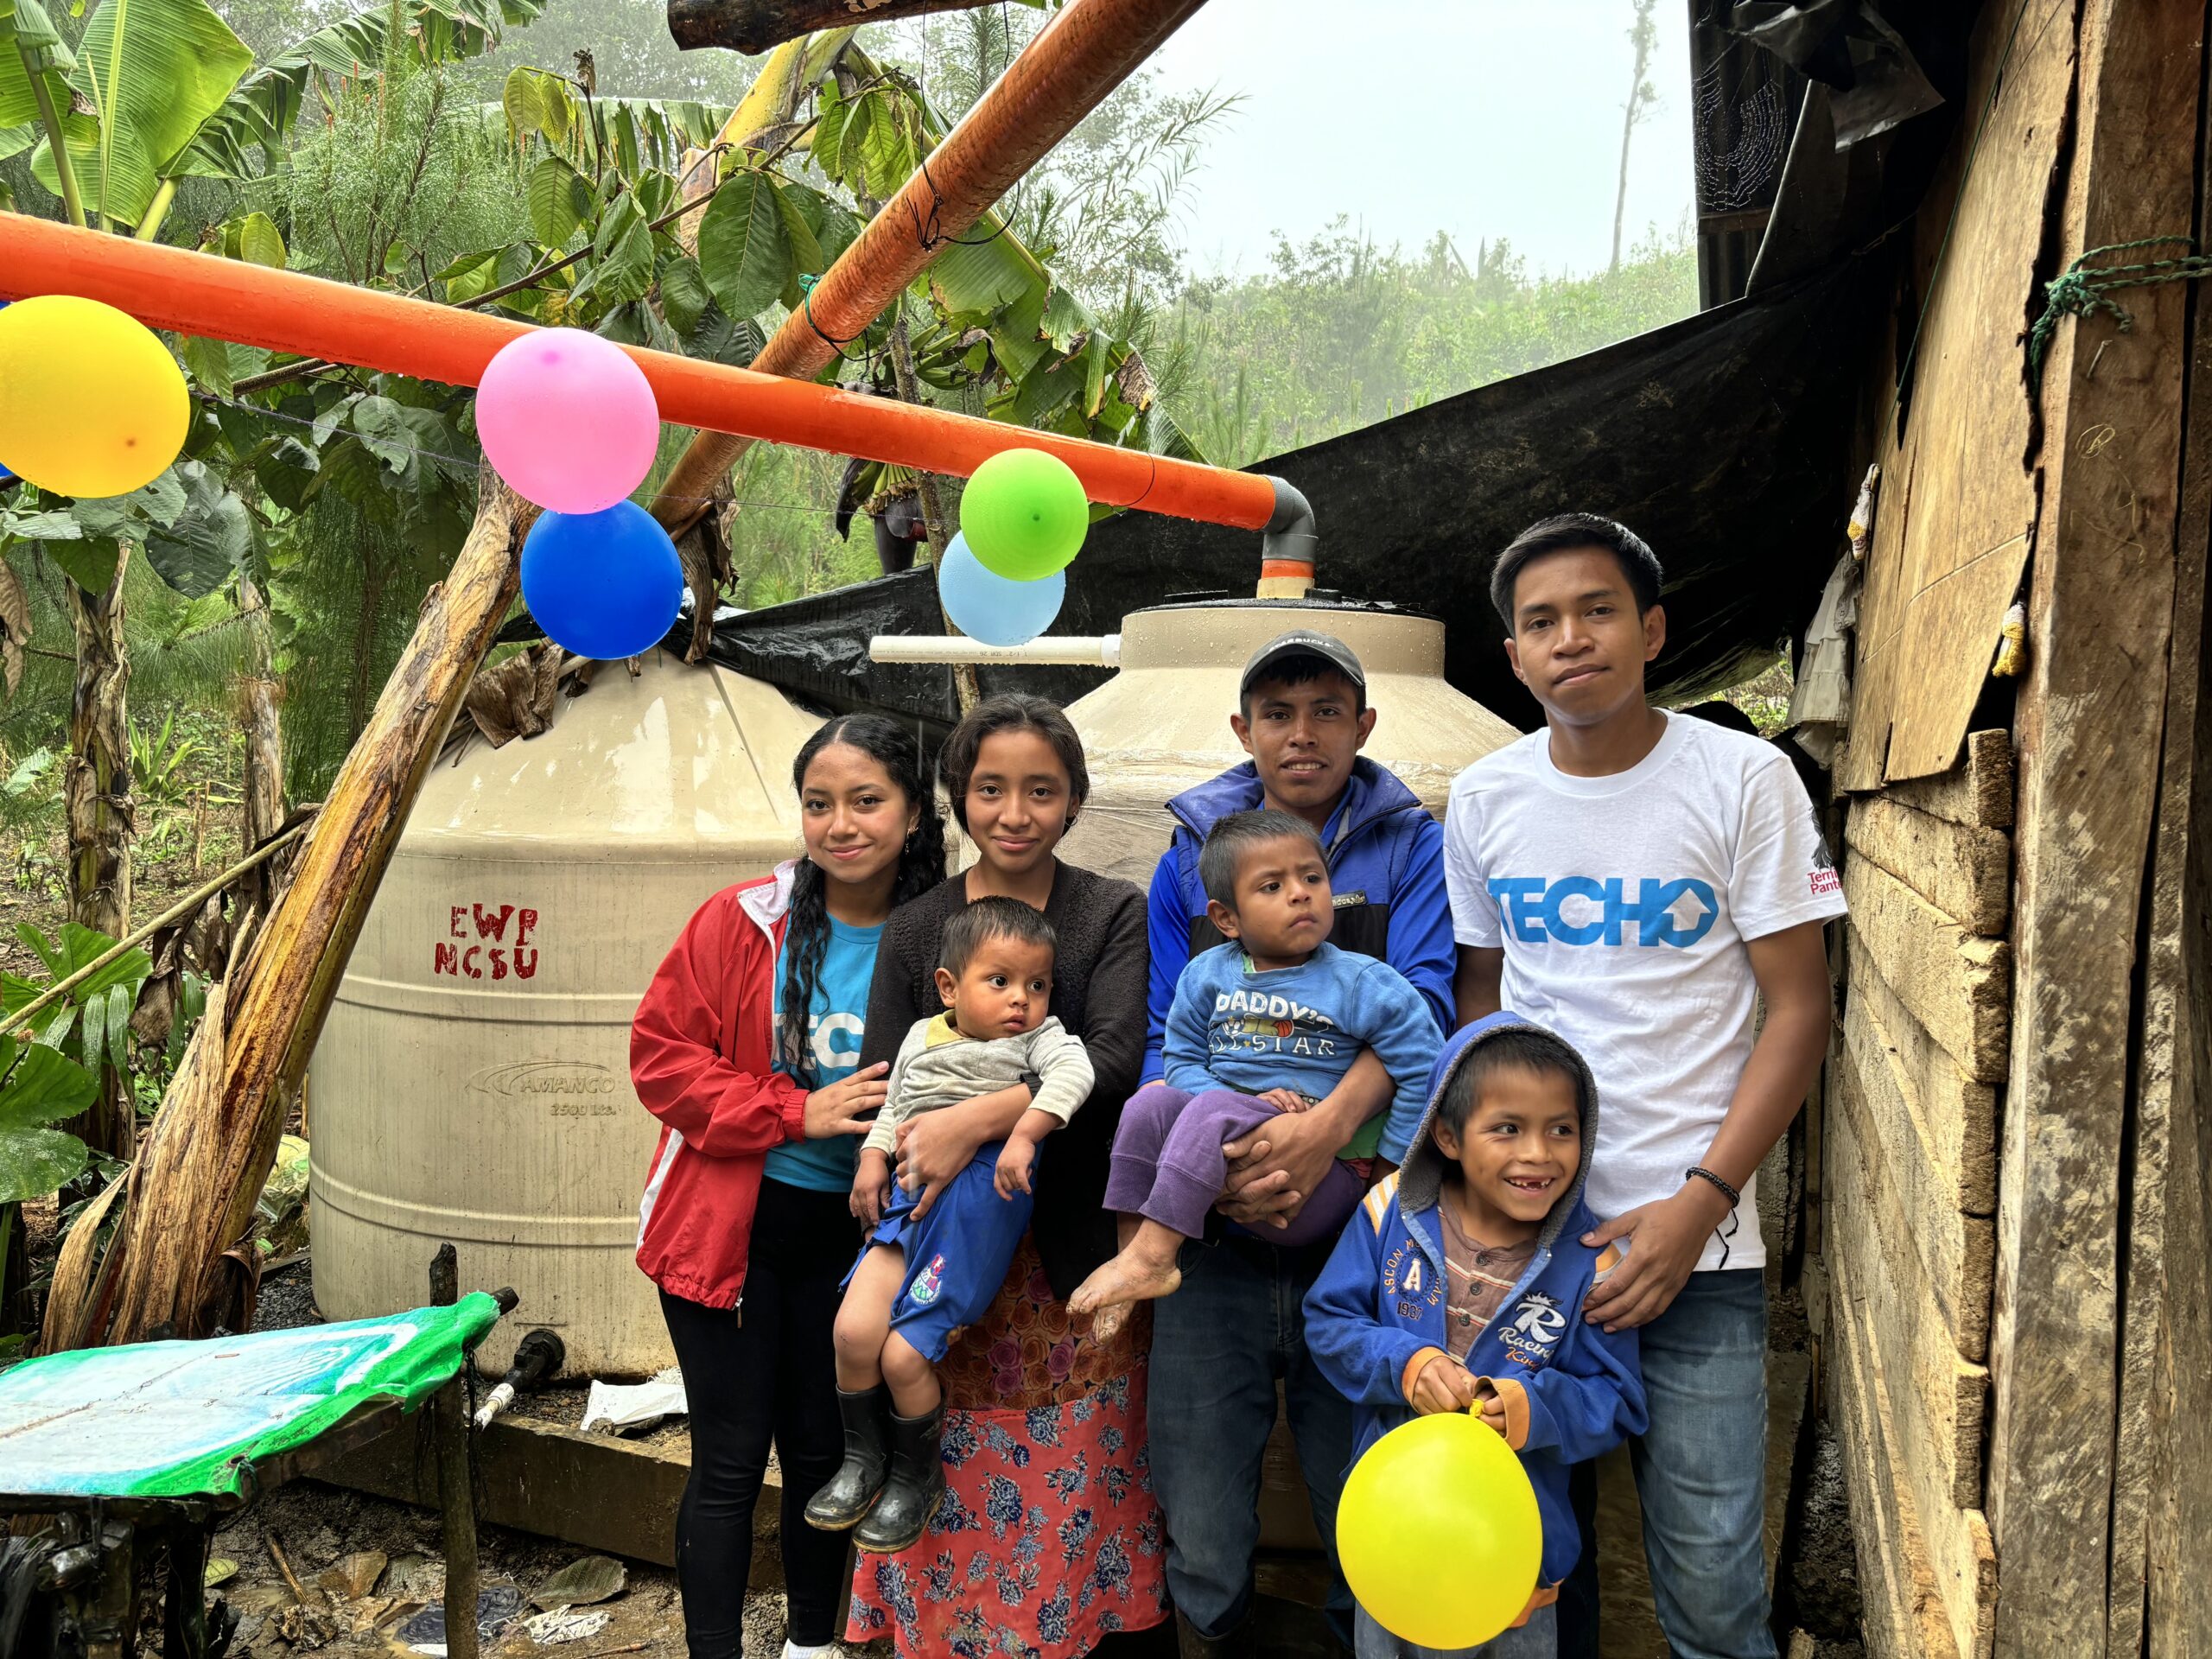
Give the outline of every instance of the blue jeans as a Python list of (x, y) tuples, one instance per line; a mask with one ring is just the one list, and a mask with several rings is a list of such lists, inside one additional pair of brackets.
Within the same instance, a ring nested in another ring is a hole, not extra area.
[(1557, 1652), (1554, 1606), (1548, 1605), (1530, 1613), (1526, 1623), (1476, 1647), (1452, 1649), (1422, 1647), (1391, 1635), (1372, 1618), (1363, 1605), (1356, 1611), (1354, 1659), (1554, 1659)]
[(1320, 1373), (1306, 1351), (1302, 1300), (1331, 1252), (1326, 1243), (1295, 1251), (1233, 1236), (1217, 1241), (1193, 1240), (1180, 1252), (1181, 1288), (1156, 1302), (1148, 1389), (1149, 1465), (1170, 1535), (1166, 1575), (1177, 1608), (1204, 1636), (1224, 1637), (1243, 1622), (1251, 1608), (1263, 1452), (1276, 1418), (1276, 1381), (1281, 1378), (1316, 1529), (1329, 1550), (1332, 1580), (1326, 1606), (1339, 1640), (1351, 1643), (1352, 1604), (1334, 1558), (1334, 1513), (1354, 1444), (1353, 1407)]
[[(1641, 1363), (1649, 1409), (1649, 1428), (1630, 1446), (1656, 1611), (1674, 1659), (1775, 1659), (1764, 1548), (1767, 1425), (1766, 1360), (1767, 1312), (1762, 1269), (1694, 1273), (1668, 1311), (1641, 1330)], [(1585, 1548), (1560, 1599), (1560, 1659), (1596, 1659), (1594, 1465), (1577, 1469), (1576, 1510)]]

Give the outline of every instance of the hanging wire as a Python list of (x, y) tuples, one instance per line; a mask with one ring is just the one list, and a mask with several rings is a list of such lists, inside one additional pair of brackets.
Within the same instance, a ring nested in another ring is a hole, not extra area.
[(861, 365), (872, 378), (875, 367), (874, 348), (868, 349), (859, 357), (851, 356), (844, 348), (854, 341), (866, 337), (869, 325), (865, 324), (856, 334), (841, 340), (830, 334), (820, 327), (812, 315), (811, 304), (814, 289), (826, 273), (801, 273), (797, 280), (802, 293), (802, 311), (807, 324), (842, 362)]

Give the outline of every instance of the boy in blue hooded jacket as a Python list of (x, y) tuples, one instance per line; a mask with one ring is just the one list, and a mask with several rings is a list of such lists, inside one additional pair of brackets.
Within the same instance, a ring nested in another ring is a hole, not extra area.
[[(1611, 1332), (1574, 1317), (1588, 1291), (1622, 1260), (1617, 1245), (1593, 1249), (1579, 1241), (1596, 1223), (1580, 1198), (1597, 1131), (1597, 1089), (1586, 1065), (1564, 1040), (1509, 1012), (1467, 1026), (1444, 1049), (1431, 1076), (1427, 1108), (1402, 1168), (1369, 1192), (1305, 1302), (1306, 1338), (1319, 1369), (1359, 1409), (1356, 1457), (1389, 1430), (1420, 1414), (1476, 1408), (1520, 1455), (1537, 1497), (1543, 1531), (1540, 1581), (1520, 1624), (1469, 1654), (1486, 1659), (1548, 1659), (1555, 1651), (1553, 1605), (1581, 1548), (1567, 1491), (1568, 1468), (1644, 1431), (1647, 1410), (1633, 1329)], [(1418, 1659), (1431, 1653), (1390, 1635), (1362, 1608), (1355, 1622), (1357, 1659)]]

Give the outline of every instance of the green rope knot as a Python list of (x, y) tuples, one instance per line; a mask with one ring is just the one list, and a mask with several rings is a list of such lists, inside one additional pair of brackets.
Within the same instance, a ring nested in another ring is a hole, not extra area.
[(799, 273), (797, 276), (798, 286), (802, 295), (810, 295), (817, 285), (822, 279), (823, 273)]
[[(2102, 311), (2113, 316), (2118, 332), (2131, 331), (2134, 317), (2109, 296), (2120, 289), (2198, 279), (2212, 274), (2212, 258), (2195, 253), (2193, 239), (2185, 236), (2163, 236), (2090, 248), (2045, 286), (2046, 307), (2031, 327), (2028, 342), (2029, 385), (2031, 393), (2038, 390), (2047, 350), (2061, 320), (2069, 315), (2087, 319)], [(2192, 251), (2181, 257), (2119, 265), (2092, 266), (2088, 262), (2098, 257), (2158, 246), (2179, 246)]]

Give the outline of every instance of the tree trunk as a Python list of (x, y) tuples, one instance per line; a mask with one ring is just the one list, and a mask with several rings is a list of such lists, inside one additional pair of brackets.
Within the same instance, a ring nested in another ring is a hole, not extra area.
[[(246, 658), (241, 690), (245, 743), (241, 855), (250, 851), (279, 830), (285, 815), (282, 742), (277, 683), (273, 672), (274, 639), (266, 600), (251, 577), (240, 576), (239, 601), (246, 638)], [(251, 873), (242, 890), (240, 914), (250, 909), (267, 915), (275, 877), (266, 865)]]
[[(114, 575), (106, 592), (93, 595), (70, 582), (66, 587), (74, 630), (76, 668), (64, 785), (68, 852), (69, 919), (118, 939), (128, 933), (130, 898), (130, 848), (135, 828), (126, 693), (130, 665), (124, 632), (124, 583), (132, 549), (124, 543), (118, 549)], [(130, 1159), (135, 1147), (136, 1113), (126, 1084), (113, 1067), (102, 1066), (99, 1098), (73, 1129), (93, 1148), (119, 1159)]]
[(475, 523), (448, 580), (428, 596), (416, 631), (333, 785), (284, 895), (226, 983), (211, 988), (207, 1011), (149, 1133), (132, 1181), (106, 1317), (82, 1321), (79, 1309), (49, 1308), (48, 1334), (81, 1329), (87, 1342), (133, 1342), (165, 1325), (181, 1338), (201, 1335), (211, 1300), (224, 1284), (223, 1253), (244, 1235), (273, 1159), (286, 1102), (298, 1085), (362, 924), (423, 779), (518, 588), (519, 541), (536, 513), (486, 468)]
[(1635, 54), (1630, 94), (1625, 106), (1613, 228), (1610, 270), (1619, 269), (1632, 134), (1653, 95), (1648, 79), (1649, 58), (1656, 41), (1656, 30), (1650, 17), (1656, 0), (1636, 0), (1636, 20), (1629, 34)]
[(830, 29), (954, 10), (982, 9), (998, 0), (666, 0), (668, 31), (680, 49), (720, 47), (753, 55), (818, 29)]

